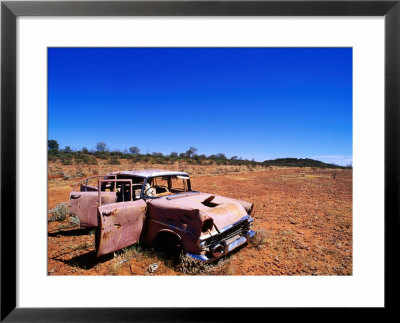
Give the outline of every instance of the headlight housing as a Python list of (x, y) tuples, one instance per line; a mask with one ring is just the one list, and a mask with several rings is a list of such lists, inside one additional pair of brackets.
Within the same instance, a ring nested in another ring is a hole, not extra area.
[(209, 250), (207, 246), (207, 242), (205, 241), (201, 241), (199, 244), (200, 248), (203, 250)]
[(253, 218), (251, 217), (247, 220), (246, 229), (250, 230), (252, 227), (253, 222)]

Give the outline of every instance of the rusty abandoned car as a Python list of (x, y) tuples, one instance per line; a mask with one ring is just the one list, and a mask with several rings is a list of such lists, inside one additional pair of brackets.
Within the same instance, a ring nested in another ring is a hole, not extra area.
[(76, 215), (80, 220), (81, 227), (91, 228), (96, 227), (95, 242), (97, 256), (101, 256), (126, 247), (138, 242), (163, 250), (180, 249), (189, 256), (200, 261), (210, 262), (247, 243), (255, 233), (252, 229), (252, 221), (251, 212), (254, 204), (248, 202), (200, 192), (192, 190), (189, 175), (184, 172), (157, 170), (144, 170), (142, 171), (123, 171), (110, 173), (106, 175), (88, 177), (77, 183), (70, 194), (70, 213)]

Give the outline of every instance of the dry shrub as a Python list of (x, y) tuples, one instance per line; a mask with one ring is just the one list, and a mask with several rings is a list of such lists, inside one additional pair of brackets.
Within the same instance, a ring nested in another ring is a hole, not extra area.
[(211, 263), (205, 263), (201, 261), (196, 260), (182, 253), (180, 257), (180, 262), (179, 269), (182, 273), (190, 275), (234, 275), (235, 273), (234, 267), (233, 267), (231, 262), (231, 258), (221, 258)]
[(83, 249), (86, 250), (94, 247), (93, 243), (85, 242), (86, 243), (78, 244), (74, 244), (69, 246), (69, 247), (72, 251), (83, 250)]
[(206, 274), (206, 273), (208, 269), (206, 264), (200, 261), (198, 261), (190, 257), (183, 253), (180, 256), (180, 263), (179, 268), (182, 273), (192, 275), (197, 275)]
[(215, 265), (209, 265), (209, 274), (212, 275), (223, 275), (225, 276), (230, 275), (234, 275), (235, 273), (235, 269), (233, 265), (232, 267), (232, 263), (231, 258), (227, 257), (229, 258), (223, 258), (218, 261)]
[(76, 171), (75, 176), (78, 177), (85, 177), (88, 175), (83, 171), (81, 170), (83, 169), (78, 168)]
[(134, 245), (122, 249), (122, 250), (115, 252), (114, 253), (114, 261), (117, 262), (122, 263), (127, 261), (139, 255), (140, 254), (144, 254), (139, 244), (134, 244)]
[(128, 267), (129, 265), (129, 260), (142, 254), (143, 253), (142, 249), (139, 244), (136, 244), (129, 247), (125, 248), (120, 251), (114, 252), (114, 255), (113, 264), (110, 268), (110, 274), (113, 275), (119, 275), (121, 271), (121, 269), (124, 263), (128, 263)]
[(119, 275), (121, 270), (122, 264), (120, 262), (116, 262), (118, 263), (114, 263), (111, 267), (110, 270), (110, 274), (113, 275)]
[(255, 236), (252, 237), (250, 241), (251, 245), (258, 249), (258, 250), (262, 248), (263, 246), (267, 244), (268, 234), (268, 233), (265, 229), (261, 229), (256, 232)]
[(73, 227), (80, 226), (80, 222), (79, 218), (75, 215), (70, 214), (68, 218), (69, 225)]
[(66, 216), (69, 212), (68, 203), (64, 202), (57, 205), (56, 207), (49, 211), (48, 210), (48, 214), (52, 215), (48, 218), (48, 222), (58, 221), (62, 221), (66, 219)]

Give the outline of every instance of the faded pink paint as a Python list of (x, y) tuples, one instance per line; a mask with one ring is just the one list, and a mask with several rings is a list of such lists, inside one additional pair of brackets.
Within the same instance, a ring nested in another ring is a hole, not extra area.
[(143, 226), (147, 207), (145, 201), (141, 200), (136, 201), (122, 202), (118, 203), (103, 205), (98, 208), (99, 216), (99, 234), (97, 244), (97, 256), (101, 256), (131, 245), (139, 241)]
[[(98, 227), (97, 214), (98, 202), (99, 196), (99, 192), (97, 191), (79, 192), (81, 191), (76, 192), (72, 191), (70, 195), (70, 213), (77, 215), (80, 221), (81, 227)], [(116, 192), (101, 192), (101, 205), (106, 204), (115, 203), (117, 200)]]
[[(128, 246), (140, 241), (144, 244), (151, 245), (159, 233), (164, 232), (174, 235), (180, 240), (185, 251), (197, 255), (205, 255), (205, 251), (200, 246), (201, 239), (218, 236), (234, 224), (242, 223), (237, 232), (235, 230), (224, 240), (225, 244), (238, 239), (243, 239), (243, 235), (247, 234), (247, 225), (241, 226), (249, 217), (254, 204), (248, 202), (200, 192), (192, 191), (174, 194), (168, 191), (158, 195), (158, 198), (141, 199), (132, 201), (132, 188), (138, 184), (132, 184), (132, 179), (116, 179), (117, 174), (130, 175), (127, 171), (96, 177), (99, 179), (97, 187), (87, 185), (87, 179), (83, 180), (73, 188), (77, 188), (79, 184), (86, 182), (86, 185), (80, 185), (80, 191), (71, 191), (70, 200), (70, 212), (77, 214), (83, 227), (97, 227), (96, 236), (96, 246), (97, 256), (104, 255)], [(109, 191), (100, 191), (104, 182), (114, 182), (110, 189), (115, 190), (118, 182), (124, 182), (123, 187), (129, 187), (129, 201), (123, 202), (117, 202), (121, 197), (121, 192)], [(220, 253), (210, 249), (209, 254), (214, 255)], [(115, 179), (109, 179), (111, 175)]]
[[(191, 213), (193, 218), (198, 217), (198, 221), (194, 220), (190, 221), (189, 228), (198, 233), (206, 219), (212, 218), (218, 229), (221, 229), (230, 224), (235, 222), (244, 217), (247, 213), (243, 206), (235, 200), (205, 193), (191, 193), (184, 196), (179, 195), (168, 197), (168, 196), (153, 200), (149, 203), (151, 208), (156, 208), (157, 211), (151, 213), (151, 218), (174, 218), (175, 224), (179, 226), (181, 223), (188, 222), (187, 217), (184, 216), (184, 212), (180, 212), (177, 210), (182, 210)], [(218, 205), (214, 207), (209, 207), (203, 204), (204, 201), (213, 196), (215, 197), (210, 201)], [(215, 227), (211, 232), (216, 232)]]

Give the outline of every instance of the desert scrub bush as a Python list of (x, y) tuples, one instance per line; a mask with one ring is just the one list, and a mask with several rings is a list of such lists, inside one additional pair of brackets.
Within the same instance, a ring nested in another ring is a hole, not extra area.
[(128, 260), (132, 258), (137, 256), (141, 251), (142, 253), (142, 249), (139, 244), (136, 244), (129, 247), (124, 248), (122, 251), (122, 259), (124, 260)]
[(107, 160), (109, 155), (107, 152), (96, 152), (95, 156), (100, 159)]
[(74, 227), (76, 226), (80, 226), (80, 222), (79, 218), (75, 215), (70, 214), (68, 218), (69, 225)]
[(207, 270), (207, 275), (221, 275), (226, 276), (235, 274), (235, 269), (233, 265), (232, 266), (232, 262), (231, 258), (222, 258), (214, 264), (209, 264)]
[(85, 177), (86, 175), (86, 173), (81, 170), (83, 169), (78, 168), (75, 175), (77, 177)]
[(66, 218), (66, 216), (69, 212), (68, 204), (65, 202), (57, 205), (56, 207), (49, 211), (48, 210), (48, 214), (52, 215), (48, 218), (48, 222), (59, 221), (65, 220)]
[(119, 275), (121, 270), (122, 264), (120, 262), (116, 262), (118, 263), (114, 263), (111, 267), (110, 270), (110, 274), (113, 275)]
[(112, 156), (108, 162), (109, 164), (116, 165), (120, 165), (120, 162), (118, 157), (116, 156)]
[(57, 161), (57, 156), (52, 155), (48, 155), (48, 161), (55, 161), (53, 162)]
[(261, 229), (256, 232), (256, 233), (250, 240), (251, 245), (258, 249), (258, 251), (262, 247), (267, 244), (268, 234), (268, 233), (265, 229)]
[(206, 264), (202, 262), (196, 260), (190, 257), (183, 253), (181, 253), (180, 258), (180, 263), (179, 268), (182, 273), (192, 275), (196, 275), (207, 274), (209, 270), (209, 266)]
[(126, 263), (132, 275), (132, 271), (129, 262), (131, 259), (143, 254), (140, 252), (142, 251), (141, 247), (137, 244), (136, 244), (129, 247), (127, 247), (119, 251), (114, 252), (113, 264), (111, 265), (110, 270), (110, 274), (113, 275), (119, 275), (121, 272), (122, 266)]
[(143, 253), (142, 248), (138, 245), (140, 244), (137, 244), (124, 248), (121, 250), (114, 252), (114, 261), (117, 262), (123, 263)]
[(97, 161), (95, 157), (94, 156), (86, 155), (82, 155), (81, 159), (82, 161), (82, 163), (89, 165), (97, 165)]
[(211, 263), (205, 263), (196, 260), (190, 257), (183, 253), (181, 253), (180, 258), (180, 263), (178, 268), (182, 273), (190, 275), (222, 275), (226, 276), (235, 274), (235, 270), (232, 265), (231, 258), (221, 258)]
[(85, 242), (86, 243), (78, 244), (73, 244), (69, 246), (69, 250), (70, 249), (73, 251), (81, 250), (85, 249), (86, 250), (92, 248), (93, 248), (93, 243)]
[(72, 178), (72, 175), (66, 174), (68, 173), (61, 172), (60, 175), (62, 175), (64, 180), (66, 180)]
[(63, 165), (72, 165), (72, 159), (64, 159), (62, 162)]

